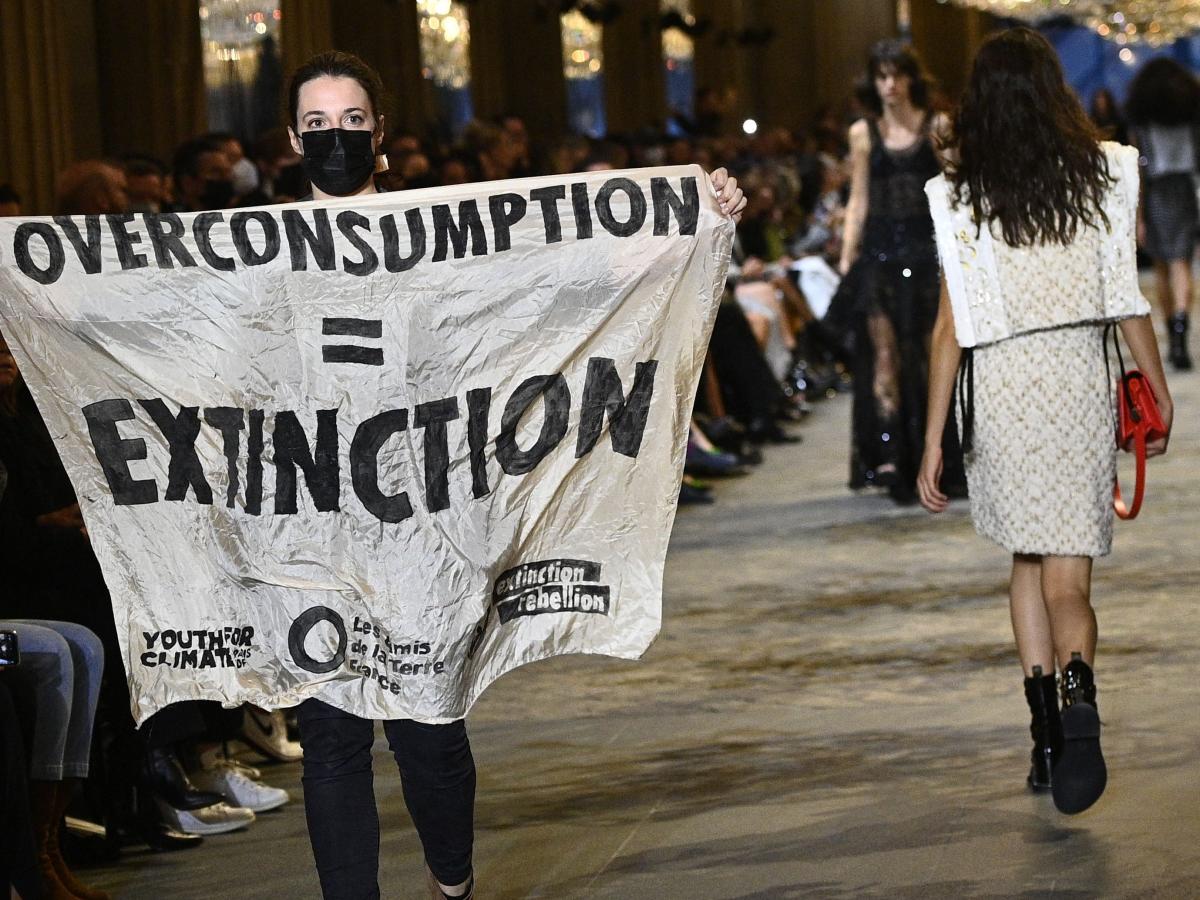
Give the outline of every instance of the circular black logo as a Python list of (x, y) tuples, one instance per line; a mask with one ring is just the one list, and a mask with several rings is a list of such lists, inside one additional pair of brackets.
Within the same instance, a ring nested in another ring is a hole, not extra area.
[[(313, 673), (322, 674), (330, 672), (342, 666), (345, 659), (347, 643), (347, 635), (342, 617), (330, 608), (323, 606), (316, 606), (305, 611), (294, 620), (289, 632), (289, 650), (293, 660), (302, 668)], [(333, 657), (326, 661), (318, 661), (308, 654), (304, 645), (309, 632), (320, 622), (330, 622), (338, 633), (338, 645)]]

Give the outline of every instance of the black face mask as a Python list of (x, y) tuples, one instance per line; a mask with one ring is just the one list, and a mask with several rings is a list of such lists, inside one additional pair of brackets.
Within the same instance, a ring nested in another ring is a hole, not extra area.
[(213, 210), (227, 208), (235, 196), (232, 182), (227, 179), (205, 179), (204, 187), (199, 198), (200, 208), (204, 210)]
[(304, 152), (301, 162), (305, 173), (315, 187), (332, 196), (345, 196), (353, 193), (363, 186), (375, 171), (375, 157), (372, 131), (334, 128), (304, 132), (300, 136)]

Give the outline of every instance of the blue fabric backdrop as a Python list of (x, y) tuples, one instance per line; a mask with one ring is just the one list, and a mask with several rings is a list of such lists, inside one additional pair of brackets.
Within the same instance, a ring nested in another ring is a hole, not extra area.
[(1062, 61), (1069, 82), (1079, 95), (1085, 106), (1090, 106), (1091, 99), (1098, 90), (1105, 87), (1111, 91), (1119, 104), (1123, 104), (1131, 81), (1145, 62), (1158, 55), (1170, 55), (1194, 71), (1200, 72), (1200, 35), (1180, 40), (1166, 47), (1152, 48), (1141, 45), (1131, 45), (1132, 59), (1126, 63), (1120, 57), (1121, 46), (1101, 37), (1086, 27), (1053, 24), (1044, 26), (1039, 29), (1056, 48)]

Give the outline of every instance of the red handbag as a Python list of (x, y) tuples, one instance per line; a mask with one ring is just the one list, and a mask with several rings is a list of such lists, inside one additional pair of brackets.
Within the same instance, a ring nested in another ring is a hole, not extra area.
[(1122, 495), (1118, 478), (1114, 483), (1113, 498), (1115, 512), (1121, 519), (1130, 520), (1138, 515), (1143, 502), (1145, 489), (1146, 447), (1148, 442), (1165, 437), (1167, 433), (1153, 389), (1143, 373), (1136, 369), (1126, 371), (1115, 327), (1110, 325), (1121, 373), (1117, 386), (1117, 417), (1116, 440), (1119, 448), (1135, 454), (1136, 475), (1132, 504), (1127, 505)]

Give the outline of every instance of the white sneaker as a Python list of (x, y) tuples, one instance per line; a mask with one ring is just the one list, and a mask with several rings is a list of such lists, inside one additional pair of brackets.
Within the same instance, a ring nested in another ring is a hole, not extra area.
[(253, 780), (262, 781), (262, 773), (259, 768), (251, 766), (240, 760), (228, 755), (223, 747), (212, 747), (201, 752), (199, 756), (200, 767), (206, 770), (214, 768), (220, 765), (231, 765)]
[(231, 832), (245, 827), (254, 822), (256, 817), (254, 812), (246, 808), (231, 806), (225, 803), (218, 803), (192, 811), (178, 810), (159, 799), (159, 805), (166, 823), (175, 829), (187, 833), (201, 835), (211, 835)]
[(201, 789), (220, 793), (230, 805), (247, 809), (255, 813), (275, 809), (289, 802), (290, 796), (285, 790), (268, 786), (257, 781), (235, 760), (220, 760), (211, 768), (204, 769), (190, 776), (193, 783)]
[(249, 745), (270, 758), (284, 762), (290, 762), (302, 759), (303, 753), (301, 745), (297, 742), (288, 740), (286, 722), (282, 711), (268, 712), (248, 704), (244, 708), (242, 737)]

